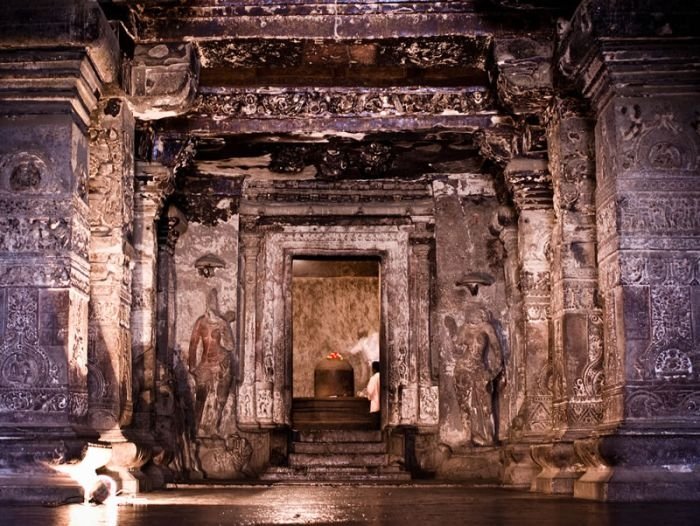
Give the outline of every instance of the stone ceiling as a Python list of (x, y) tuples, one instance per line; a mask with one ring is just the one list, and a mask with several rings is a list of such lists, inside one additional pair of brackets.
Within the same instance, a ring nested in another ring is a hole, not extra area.
[[(189, 164), (202, 173), (333, 179), (362, 178), (415, 178), (427, 173), (464, 173), (482, 170), (484, 163), (503, 162), (512, 152), (515, 128), (541, 142), (541, 134), (513, 114), (537, 111), (548, 95), (532, 89), (534, 105), (522, 104), (517, 99), (538, 75), (548, 75), (556, 16), (569, 16), (577, 2), (541, 0), (372, 1), (326, 0), (263, 1), (223, 0), (103, 0), (100, 5), (119, 30), (123, 48), (133, 52), (131, 92), (151, 95), (170, 82), (175, 88), (159, 95), (175, 102), (152, 114), (135, 108), (143, 121), (140, 136), (148, 139), (140, 157), (182, 164), (183, 147), (189, 147)], [(517, 65), (517, 76), (503, 81), (502, 63)], [(197, 72), (194, 76), (178, 75), (177, 70)]]

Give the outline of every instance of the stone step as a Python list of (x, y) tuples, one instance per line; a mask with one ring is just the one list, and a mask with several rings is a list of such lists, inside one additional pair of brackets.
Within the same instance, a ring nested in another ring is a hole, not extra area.
[(275, 482), (329, 482), (333, 481), (344, 482), (361, 482), (365, 483), (378, 482), (406, 482), (411, 480), (410, 474), (395, 467), (370, 468), (350, 467), (317, 467), (301, 468), (271, 467), (259, 478), (264, 481)]
[(368, 454), (347, 454), (321, 455), (298, 453), (293, 453), (289, 455), (289, 467), (310, 467), (321, 466), (334, 467), (339, 466), (378, 467), (387, 464), (387, 455), (374, 453)]
[(329, 429), (327, 430), (299, 430), (295, 442), (341, 442), (345, 443), (350, 442), (382, 442), (382, 433), (378, 430), (351, 430)]
[(386, 453), (386, 444), (383, 442), (293, 442), (292, 447), (294, 453), (301, 453), (318, 455), (341, 454), (357, 454)]

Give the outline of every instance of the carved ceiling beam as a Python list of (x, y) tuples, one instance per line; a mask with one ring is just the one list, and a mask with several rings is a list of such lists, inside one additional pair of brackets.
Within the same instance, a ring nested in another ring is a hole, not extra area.
[(430, 183), (424, 180), (418, 181), (378, 180), (374, 181), (305, 181), (246, 181), (240, 208), (241, 214), (256, 215), (268, 215), (369, 216), (373, 215), (402, 217), (416, 215), (433, 215), (433, 201)]
[(479, 34), (426, 37), (407, 37), (364, 40), (314, 40), (307, 38), (268, 38), (195, 40), (203, 68), (231, 67), (240, 68), (295, 68), (312, 65), (339, 66), (346, 65), (360, 65), (364, 66), (429, 68), (444, 67), (472, 68), (484, 70), (492, 39), (490, 35)]
[(250, 2), (243, 0), (202, 0), (173, 5), (172, 2), (142, 0), (128, 5), (137, 20), (136, 31), (140, 41), (177, 40), (207, 38), (296, 38), (329, 39), (389, 38), (399, 36), (463, 35), (492, 33), (506, 27), (532, 28), (541, 22), (544, 17), (537, 13), (525, 19), (516, 11), (505, 12), (497, 7), (485, 8), (483, 4), (472, 0), (452, 0), (448, 2), (416, 1), (350, 1), (322, 0), (299, 2), (266, 2), (251, 8)]
[(309, 88), (222, 89), (203, 92), (198, 95), (190, 112), (185, 116), (168, 120), (162, 123), (162, 129), (179, 131), (196, 135), (220, 135), (240, 133), (294, 133), (303, 129), (306, 133), (337, 132), (372, 132), (428, 129), (436, 127), (462, 129), (490, 128), (496, 113), (490, 91), (484, 85), (465, 88), (328, 88), (321, 91)]
[(552, 181), (546, 160), (515, 158), (509, 162), (504, 171), (506, 184), (512, 194), (514, 203), (519, 210), (548, 209), (553, 207), (553, 196)]

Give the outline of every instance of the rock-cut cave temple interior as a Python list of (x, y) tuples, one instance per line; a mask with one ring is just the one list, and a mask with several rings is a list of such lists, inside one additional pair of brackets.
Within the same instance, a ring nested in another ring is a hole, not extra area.
[[(0, 13), (0, 501), (40, 501), (48, 495), (72, 495), (80, 486), (74, 471), (109, 474), (128, 495), (159, 489), (174, 481), (463, 481), (606, 501), (700, 499), (700, 4), (678, 0), (293, 0), (2, 0)], [(379, 411), (371, 414), (367, 388), (374, 361), (379, 362)]]

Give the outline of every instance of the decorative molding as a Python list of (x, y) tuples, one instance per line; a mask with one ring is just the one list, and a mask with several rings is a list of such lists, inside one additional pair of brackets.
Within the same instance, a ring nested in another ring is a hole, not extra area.
[(218, 119), (320, 118), (339, 117), (382, 117), (412, 115), (466, 115), (493, 110), (493, 99), (488, 89), (484, 87), (460, 88), (399, 88), (366, 88), (355, 90), (348, 88), (329, 88), (322, 91), (298, 88), (260, 89), (228, 89), (215, 92), (201, 92), (196, 99), (190, 112)]

